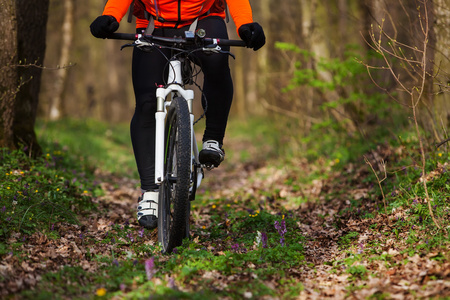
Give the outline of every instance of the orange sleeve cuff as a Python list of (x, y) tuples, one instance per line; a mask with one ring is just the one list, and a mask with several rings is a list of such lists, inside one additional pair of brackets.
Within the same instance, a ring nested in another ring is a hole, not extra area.
[(109, 0), (106, 4), (102, 15), (109, 15), (114, 17), (119, 23), (126, 14), (130, 5), (133, 0)]
[(250, 4), (248, 0), (227, 0), (227, 4), (229, 8), (230, 13), (236, 26), (236, 30), (238, 30), (239, 29), (241, 25), (254, 22), (253, 21), (252, 14), (252, 10)]

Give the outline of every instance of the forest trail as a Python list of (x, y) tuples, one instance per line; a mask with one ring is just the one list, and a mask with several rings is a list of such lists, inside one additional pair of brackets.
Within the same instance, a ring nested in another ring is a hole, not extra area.
[[(440, 253), (410, 256), (402, 251), (408, 246), (404, 243), (399, 244), (393, 233), (392, 220), (379, 213), (370, 218), (363, 218), (358, 215), (359, 211), (349, 210), (351, 203), (350, 199), (356, 199), (362, 202), (360, 211), (374, 211), (378, 203), (369, 198), (369, 183), (362, 183), (361, 178), (367, 170), (366, 166), (347, 166), (347, 180), (335, 180), (343, 175), (324, 168), (323, 172), (330, 172), (327, 180), (316, 180), (310, 185), (295, 189), (288, 182), (296, 181), (300, 175), (311, 172), (311, 166), (305, 161), (299, 160), (294, 168), (284, 169), (269, 166), (255, 154), (255, 159), (243, 163), (232, 157), (219, 168), (206, 173), (206, 177), (198, 193), (198, 198), (214, 199), (216, 205), (197, 206), (196, 201), (192, 202), (191, 239), (216, 255), (220, 255), (236, 246), (229, 240), (220, 240), (203, 229), (212, 227), (218, 221), (212, 217), (212, 209), (220, 213), (223, 208), (219, 203), (233, 203), (235, 210), (245, 210), (249, 202), (258, 202), (261, 209), (273, 215), (282, 215), (296, 220), (296, 226), (285, 228), (305, 237), (303, 246), (305, 262), (287, 270), (284, 275), (274, 274), (264, 281), (265, 285), (276, 293), (281, 280), (290, 280), (301, 283), (303, 287), (295, 299), (363, 299), (367, 297), (401, 299), (431, 298), (450, 294), (450, 264), (439, 262)], [(20, 262), (12, 255), (6, 258), (12, 275), (4, 291), (11, 292), (32, 288), (41, 279), (44, 272), (57, 271), (64, 266), (78, 266), (87, 272), (95, 272), (102, 266), (99, 261), (87, 259), (92, 256), (133, 252), (132, 243), (157, 244), (157, 231), (153, 231), (142, 239), (141, 232), (136, 222), (135, 211), (139, 194), (136, 180), (109, 175), (99, 174), (104, 195), (95, 200), (99, 207), (98, 212), (79, 217), (80, 225), (55, 224), (55, 229), (61, 237), (53, 240), (41, 233), (36, 233), (29, 237), (26, 249), (30, 260)], [(232, 276), (224, 276), (216, 271), (199, 271), (200, 277), (215, 280), (223, 289), (237, 281), (252, 282), (252, 274), (237, 269)], [(109, 243), (101, 243), (115, 227), (127, 226), (129, 234), (112, 248)], [(194, 281), (191, 286), (188, 282), (178, 289), (195, 294), (197, 285)], [(308, 200), (294, 205), (286, 200), (295, 196)], [(401, 238), (406, 241), (406, 233), (397, 233)], [(281, 297), (262, 297), (266, 299), (282, 298)], [(253, 149), (250, 154), (257, 153), (258, 149)], [(225, 224), (223, 230), (228, 230)]]
[[(405, 244), (397, 244), (392, 235), (392, 221), (380, 214), (372, 218), (362, 219), (351, 213), (337, 214), (351, 207), (349, 199), (363, 199), (368, 197), (369, 186), (360, 182), (361, 173), (367, 172), (366, 165), (357, 170), (355, 166), (349, 166), (348, 171), (353, 172), (353, 180), (349, 183), (336, 184), (335, 179), (342, 174), (331, 174), (328, 181), (316, 181), (310, 189), (294, 192), (286, 186), (286, 179), (299, 175), (285, 173), (256, 161), (241, 163), (231, 161), (216, 169), (207, 173), (199, 192), (209, 191), (209, 198), (226, 199), (236, 202), (253, 195), (249, 201), (257, 201), (269, 197), (269, 205), (263, 206), (272, 214), (280, 214), (283, 206), (298, 220), (296, 228), (286, 228), (306, 237), (304, 248), (306, 262), (301, 268), (290, 269), (286, 277), (295, 278), (303, 284), (304, 290), (298, 295), (298, 299), (321, 299), (325, 298), (340, 299), (362, 299), (387, 295), (392, 299), (404, 299), (431, 298), (439, 296), (450, 295), (450, 281), (442, 279), (450, 278), (450, 264), (439, 264), (439, 253), (430, 253), (424, 256), (416, 255), (412, 257), (401, 253), (405, 248)], [(108, 218), (118, 223), (134, 219), (134, 208), (137, 196), (133, 187), (136, 183), (127, 180), (117, 185), (118, 189), (109, 188), (109, 192), (101, 203), (110, 203), (111, 214)], [(202, 208), (193, 212), (197, 218), (192, 219), (192, 236), (202, 234), (199, 229), (211, 222), (209, 212), (210, 208)], [(280, 197), (296, 193), (316, 200), (302, 203), (296, 207), (288, 204)], [(217, 245), (214, 250), (217, 254), (230, 247), (224, 241), (210, 240), (202, 243), (205, 248), (211, 249), (211, 244)], [(351, 260), (351, 253), (361, 253), (370, 251), (371, 246), (375, 254), (381, 249), (381, 255), (374, 255), (374, 259)], [(237, 278), (250, 277), (248, 273), (229, 277), (213, 274), (225, 287)], [(375, 203), (368, 200), (360, 210), (367, 209), (374, 210)], [(306, 173), (311, 171), (307, 163), (303, 161), (297, 166)], [(276, 277), (266, 285), (275, 290), (280, 279)], [(326, 200), (327, 193), (335, 195), (337, 190), (343, 191), (340, 197)], [(342, 238), (353, 232), (359, 233), (356, 239), (350, 236), (349, 241)], [(244, 210), (246, 205), (244, 200), (238, 204)], [(152, 242), (157, 243), (156, 232), (152, 237)], [(358, 265), (365, 268), (358, 269)], [(191, 204), (195, 207), (195, 201)]]

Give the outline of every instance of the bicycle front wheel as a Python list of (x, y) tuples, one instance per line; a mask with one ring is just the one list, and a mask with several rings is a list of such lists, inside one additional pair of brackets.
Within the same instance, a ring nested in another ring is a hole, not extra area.
[(191, 134), (190, 115), (187, 103), (184, 98), (178, 97), (173, 99), (167, 114), (165, 129), (164, 179), (160, 187), (158, 211), (158, 238), (164, 253), (170, 253), (176, 247), (182, 244), (183, 238), (188, 237), (190, 206), (189, 196), (191, 165)]

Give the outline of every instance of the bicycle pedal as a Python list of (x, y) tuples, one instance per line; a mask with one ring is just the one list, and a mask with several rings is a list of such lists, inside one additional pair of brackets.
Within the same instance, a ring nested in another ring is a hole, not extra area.
[(204, 168), (209, 171), (213, 170), (215, 167), (213, 164), (206, 164), (202, 166), (204, 167)]

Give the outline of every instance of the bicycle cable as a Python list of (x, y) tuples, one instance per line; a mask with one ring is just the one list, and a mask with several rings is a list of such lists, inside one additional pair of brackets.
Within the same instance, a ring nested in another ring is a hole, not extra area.
[[(198, 48), (191, 50), (182, 49), (175, 47), (160, 45), (157, 44), (152, 41), (148, 41), (144, 38), (143, 38), (149, 45), (136, 44), (136, 43), (124, 45), (122, 48), (131, 46), (133, 47), (137, 47), (143, 51), (149, 52), (155, 49), (164, 57), (167, 62), (165, 68), (173, 67), (170, 64), (171, 59), (177, 58), (178, 56), (185, 55), (187, 60), (182, 63), (194, 63), (194, 71), (198, 65), (201, 69), (196, 72), (191, 72), (189, 81), (192, 80), (192, 84), (196, 86), (199, 90), (201, 94), (201, 101), (203, 112), (193, 123), (193, 125), (197, 124), (200, 120), (204, 118), (207, 112), (208, 106), (208, 102), (202, 88), (196, 81), (197, 76), (200, 74), (202, 69), (200, 61), (196, 62), (191, 57), (192, 54), (194, 58), (198, 58), (194, 55), (194, 52), (205, 51), (205, 48)], [(173, 50), (177, 52), (169, 58), (162, 50), (163, 49)], [(228, 51), (214, 50), (211, 48), (211, 52), (227, 54), (233, 57), (235, 56)], [(163, 85), (167, 87), (168, 82), (164, 79)]]

